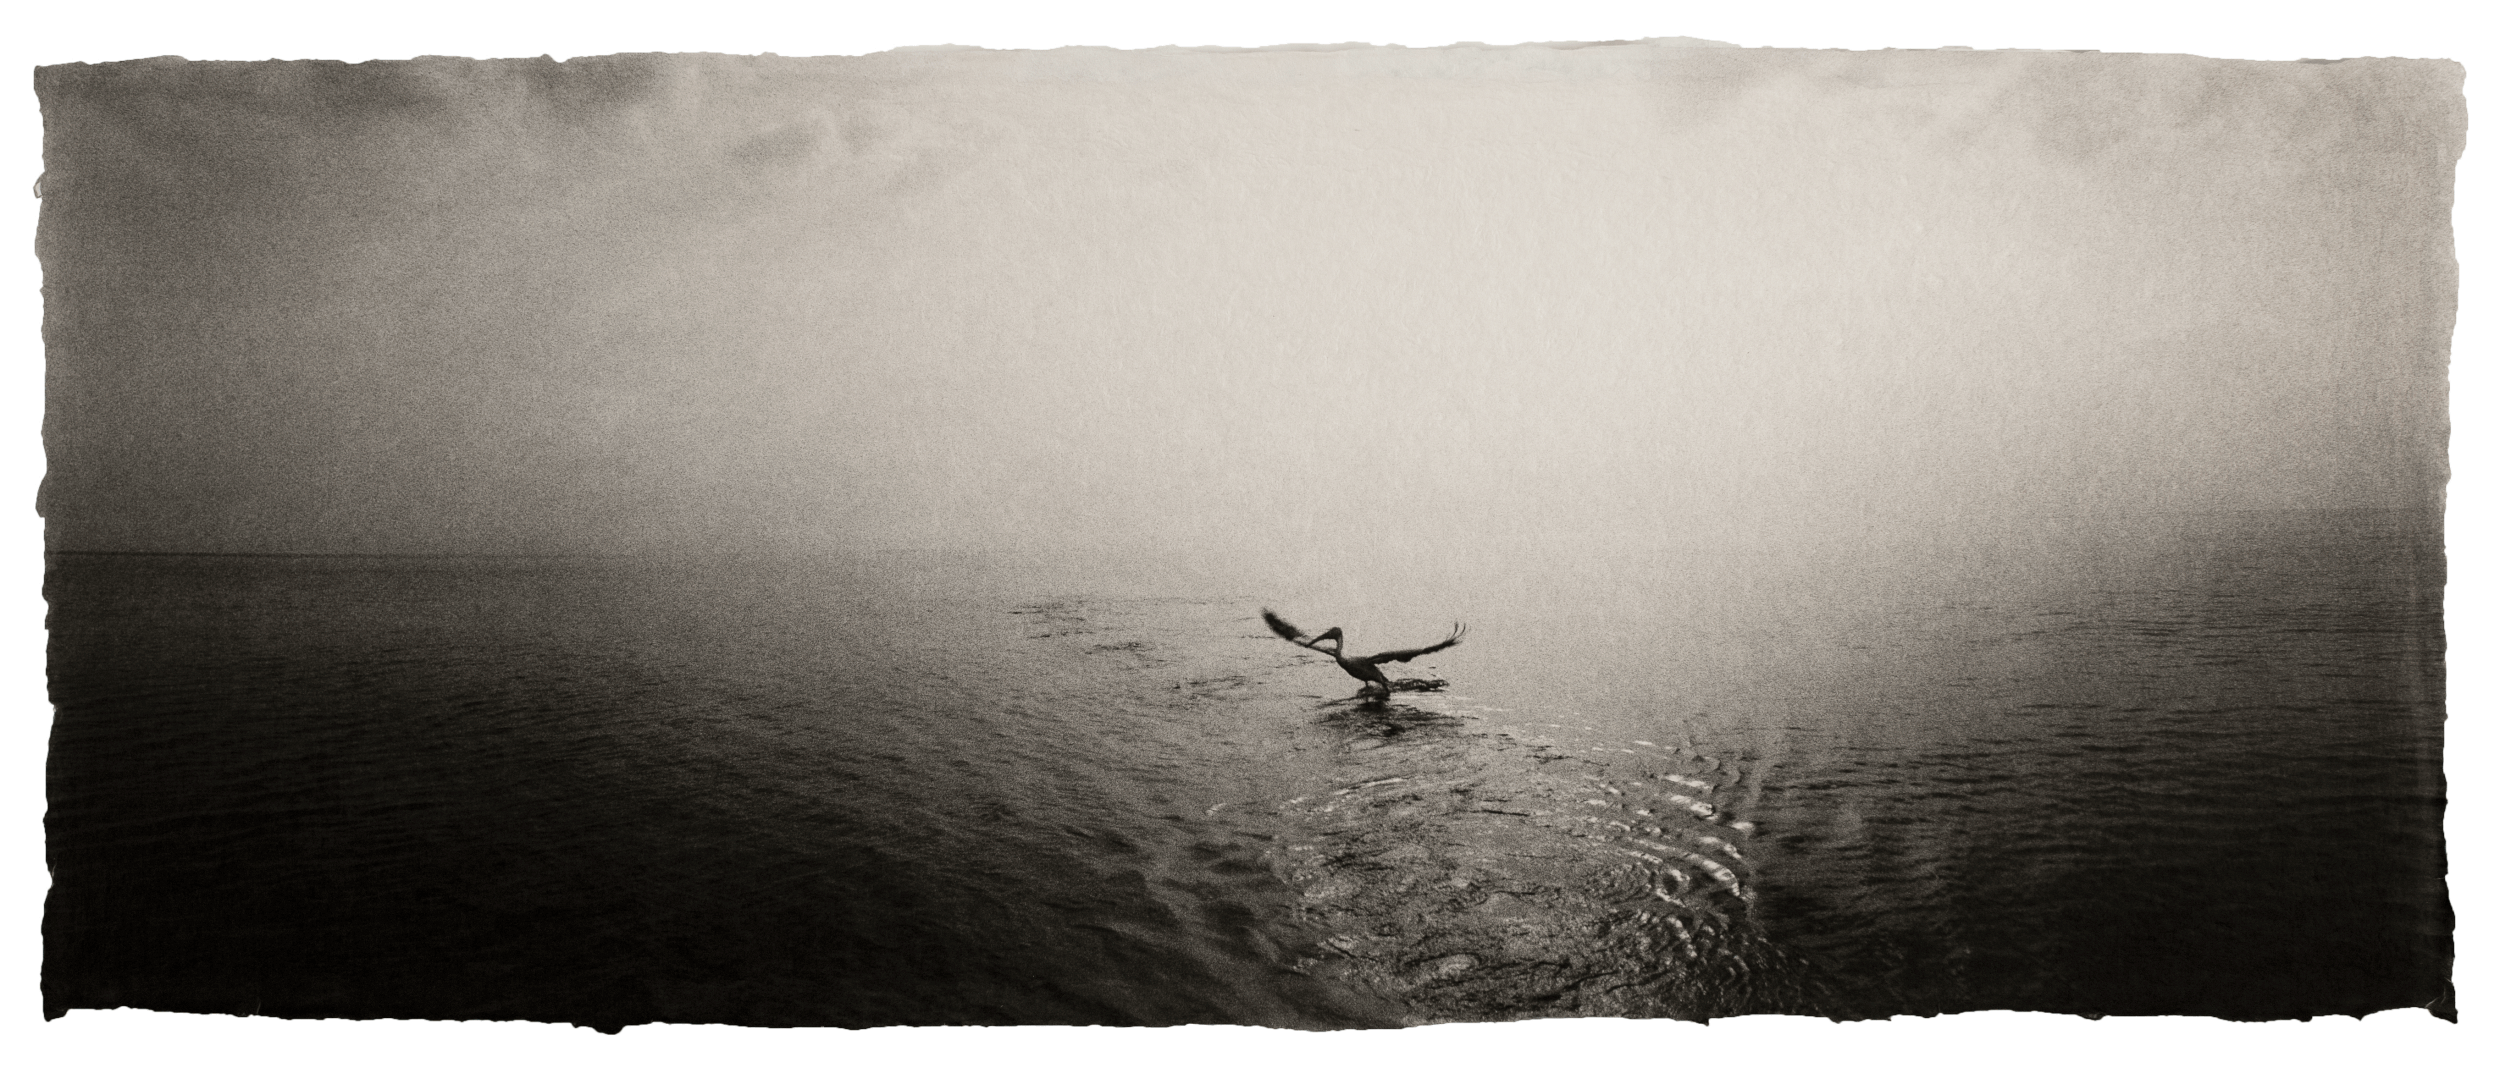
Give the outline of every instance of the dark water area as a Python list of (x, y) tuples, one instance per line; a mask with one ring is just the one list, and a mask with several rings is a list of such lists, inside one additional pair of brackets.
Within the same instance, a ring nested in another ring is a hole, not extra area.
[(556, 563), (64, 557), (52, 572), (56, 721), (48, 825), (57, 882), (47, 911), (47, 993), (72, 1003), (274, 1014), (777, 1024), (1355, 1022), (1266, 961), (1250, 928), (1277, 895), (1252, 846), (1171, 810), (1168, 791), (1190, 786), (1134, 727), (1154, 719), (1123, 700), (1031, 670), (1020, 620), (992, 597), (892, 595), (840, 577), (790, 589), (773, 576)]
[(1744, 722), (1770, 739), (1781, 768), (1761, 816), (1782, 872), (1764, 889), (1763, 915), (1789, 943), (1832, 964), (1860, 1013), (1957, 1011), (1975, 1006), (2095, 1014), (2204, 1014), (2263, 1020), (2417, 1006), (2451, 1013), (2440, 728), (2443, 677), (2436, 545), (2416, 533), (2370, 531), (2179, 547), (2123, 575), (2018, 607), (1975, 596), (1906, 610), (1887, 630), (1856, 643), (1874, 661), (1782, 701), (1749, 701)]
[[(1468, 644), (1397, 672), (1449, 683), (1369, 706), (1327, 661), (1268, 636), (1256, 618), (1273, 582), (1213, 574), (1057, 573), (956, 559), (803, 564), (54, 554), (48, 566), (53, 701), (44, 982), (47, 1009), (131, 1007), (245, 1014), (783, 1025), (1232, 1023), (1321, 1029), (1590, 1013), (1697, 1018), (1768, 1011), (1851, 1017), (2000, 1008), (2261, 1018), (2451, 1006), (2442, 834), (2440, 557), (2436, 524), (2376, 517), (2212, 523), (2126, 543), (1893, 555), (1893, 573), (1699, 573), (1689, 554), (1627, 560), (1605, 580), (1495, 573), (1440, 583), (1467, 604)], [(1287, 609), (1377, 648), (1410, 643), (1347, 615)]]

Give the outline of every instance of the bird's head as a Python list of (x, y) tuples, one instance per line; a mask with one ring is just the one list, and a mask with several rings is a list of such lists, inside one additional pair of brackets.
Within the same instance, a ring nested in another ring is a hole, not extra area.
[(1343, 645), (1342, 629), (1336, 627), (1332, 627), (1312, 638), (1311, 646), (1333, 653), (1341, 652)]

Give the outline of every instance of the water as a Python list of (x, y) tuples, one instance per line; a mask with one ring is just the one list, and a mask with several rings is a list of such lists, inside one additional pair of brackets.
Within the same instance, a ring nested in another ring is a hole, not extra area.
[(1397, 673), (1451, 683), (1369, 708), (1327, 661), (1265, 635), (1264, 602), (1311, 627), (1345, 624), (1357, 650), (1425, 643), (1445, 627), (1350, 602), (1345, 614), (1247, 577), (934, 560), (686, 565), (555, 560), (56, 555), (51, 562), (53, 730), (46, 1005), (314, 1015), (813, 1025), (1246, 1023), (1318, 1029), (1578, 1013), (1702, 1017), (1769, 1011), (1851, 1016), (1996, 1008), (2275, 1017), (2432, 1005), (2447, 989), (2450, 917), (2442, 884), (2437, 531), (2399, 520), (2215, 521), (2129, 539), (1889, 554), (1890, 574), (1696, 551), (1609, 555), (1611, 568), (1443, 575), (1438, 588), (1473, 623), (1467, 644)]
[(2233, 550), (2138, 569), (2124, 587), (2088, 587), (2018, 608), (1967, 600), (1907, 611), (1883, 661), (1793, 704), (1752, 711), (1754, 722), (1785, 711), (1779, 783), (1761, 815), (1785, 868), (1763, 904), (1790, 943), (1832, 960), (1859, 989), (1860, 1008), (1933, 1012), (1986, 1006), (2106, 1014), (2181, 1013), (2266, 1018), (2428, 1005), (2445, 989), (2447, 906), (2442, 881), (2438, 594), (2400, 543)]

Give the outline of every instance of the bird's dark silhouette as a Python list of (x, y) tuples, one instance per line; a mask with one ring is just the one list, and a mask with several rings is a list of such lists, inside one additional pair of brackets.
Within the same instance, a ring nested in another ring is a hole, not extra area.
[(1378, 668), (1381, 663), (1402, 663), (1460, 644), (1465, 631), (1464, 624), (1456, 624), (1448, 638), (1438, 643), (1416, 648), (1386, 651), (1363, 656), (1354, 656), (1346, 654), (1343, 631), (1335, 626), (1317, 634), (1306, 635), (1271, 610), (1263, 609), (1262, 615), (1268, 627), (1279, 636), (1297, 645), (1317, 651), (1334, 659), (1342, 671), (1366, 683), (1361, 693), (1374, 693), (1383, 700), (1391, 693), (1393, 682)]

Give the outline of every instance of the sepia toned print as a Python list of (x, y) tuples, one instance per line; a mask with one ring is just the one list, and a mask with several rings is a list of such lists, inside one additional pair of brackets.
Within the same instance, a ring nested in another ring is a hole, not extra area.
[(309, 1016), (822, 1026), (1209, 1023), (1328, 1029), (1591, 1015), (1697, 1019), (1767, 1012), (1858, 1018), (1998, 1009), (2268, 1019), (2420, 1008), (2454, 1018), (2441, 773), (2447, 353), (2458, 279), (2448, 231), (2464, 72), (2443, 60), (2257, 62), (2092, 53), (1759, 50), (1678, 40), (1560, 46), (1004, 52), (934, 47), (862, 56), (69, 64), (41, 69), (51, 698), (44, 1006)]

